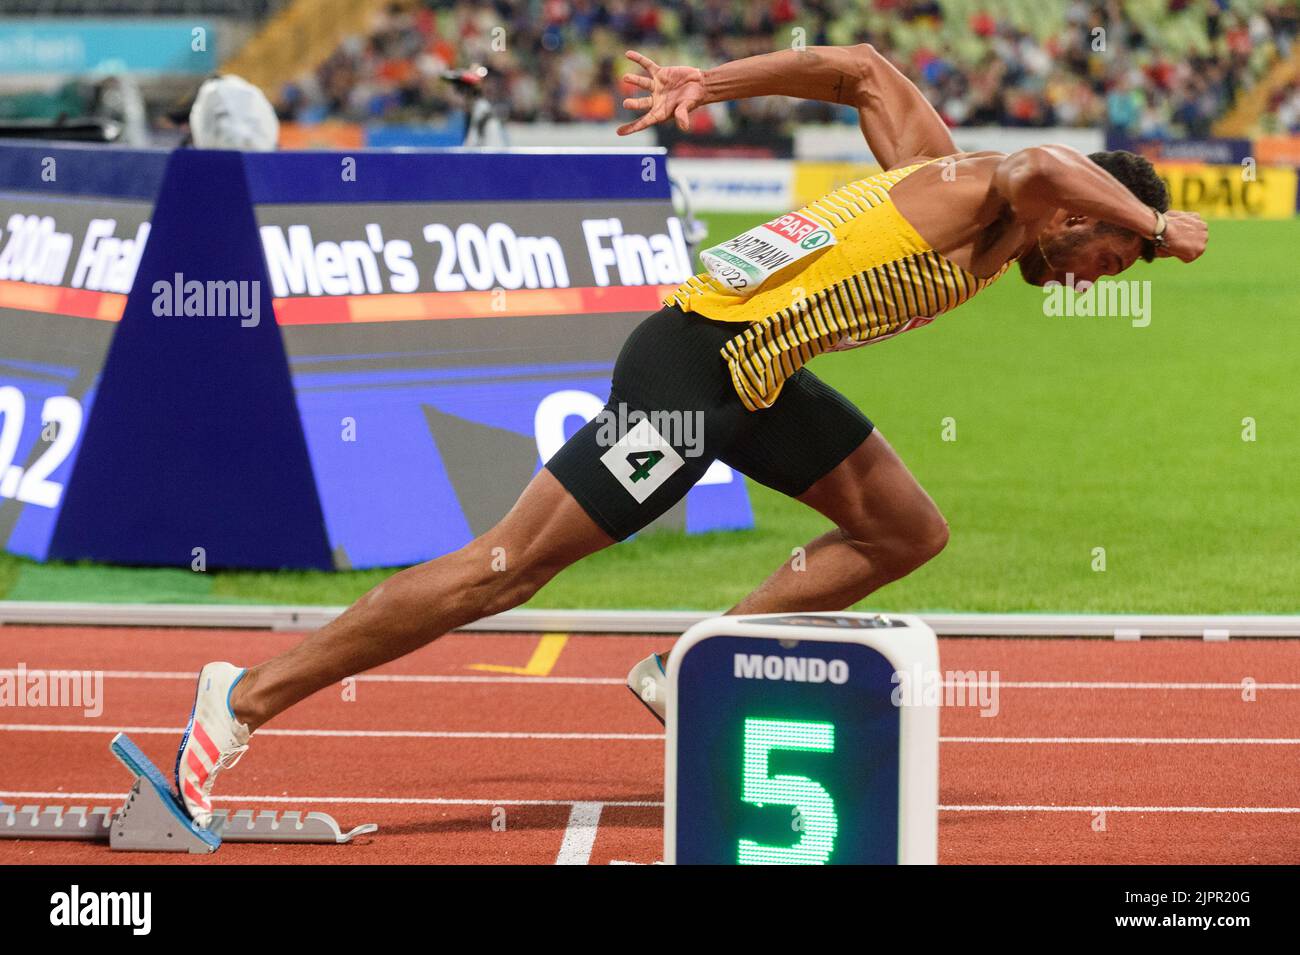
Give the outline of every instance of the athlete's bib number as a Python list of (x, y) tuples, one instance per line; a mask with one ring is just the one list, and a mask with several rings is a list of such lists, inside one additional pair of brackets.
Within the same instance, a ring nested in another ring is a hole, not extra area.
[(649, 477), (654, 466), (665, 457), (662, 451), (641, 451), (628, 454), (626, 459), (633, 469), (629, 477), (631, 481), (636, 482), (644, 480)]
[(685, 463), (683, 457), (654, 428), (647, 419), (643, 418), (601, 456), (601, 462), (638, 503), (643, 503)]
[(701, 252), (701, 260), (709, 273), (721, 286), (724, 292), (739, 296), (751, 295), (776, 277), (793, 274), (835, 244), (835, 237), (829, 229), (809, 217), (791, 212), (756, 227), (728, 241)]

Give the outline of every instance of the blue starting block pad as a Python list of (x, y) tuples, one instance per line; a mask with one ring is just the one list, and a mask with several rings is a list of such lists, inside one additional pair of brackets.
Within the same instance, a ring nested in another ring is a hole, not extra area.
[(110, 752), (137, 777), (123, 806), (113, 821), (110, 831), (110, 847), (117, 850), (138, 851), (185, 851), (191, 853), (212, 853), (221, 845), (221, 837), (216, 833), (195, 824), (161, 772), (125, 733), (117, 733), (110, 742)]
[(668, 659), (665, 783), (665, 862), (680, 864), (933, 864), (937, 862), (938, 700), (922, 691), (938, 674), (937, 640), (932, 630), (915, 616), (812, 613), (713, 618), (688, 629)]
[(122, 806), (115, 811), (112, 807), (78, 807), (0, 806), (0, 838), (107, 841), (113, 851), (212, 853), (224, 842), (245, 842), (342, 844), (379, 829), (375, 824), (364, 824), (344, 833), (331, 815), (319, 812), (260, 812), (215, 810), (209, 828), (198, 827), (191, 819), (167, 778), (125, 733), (119, 733), (110, 741), (110, 751), (136, 778)]

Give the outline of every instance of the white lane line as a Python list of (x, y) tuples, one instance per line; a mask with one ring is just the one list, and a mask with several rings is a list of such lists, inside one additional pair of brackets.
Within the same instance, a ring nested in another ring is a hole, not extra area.
[(565, 740), (643, 741), (664, 740), (664, 734), (646, 733), (522, 732), (495, 731), (347, 730), (317, 730), (263, 729), (257, 731), (259, 735), (288, 736), (298, 737), (385, 738), (474, 739)]
[[(257, 736), (352, 738), (476, 739), (562, 740), (639, 741), (661, 741), (665, 738), (663, 733), (580, 733), (415, 730), (338, 730), (316, 729), (264, 729), (257, 730)], [(184, 732), (182, 727), (113, 726), (57, 724), (0, 724), (0, 732), (36, 732), (108, 734), (121, 732), (131, 735), (175, 735)]]
[(572, 805), (563, 840), (555, 861), (555, 865), (588, 865), (596, 837), (603, 805), (599, 802), (577, 802)]
[(574, 677), (512, 676), (508, 675), (496, 676), (393, 674), (395, 675), (363, 675), (356, 677), (358, 682), (403, 683), (484, 683), (515, 684), (572, 685), (626, 686), (626, 679), (614, 677)]
[[(246, 794), (214, 797), (214, 802), (233, 803), (444, 806), (593, 806), (627, 808), (663, 808), (663, 801), (604, 801), (541, 799), (491, 799), (419, 797), (301, 796)], [(939, 811), (972, 813), (993, 812), (1029, 812), (1092, 813), (1096, 812), (1254, 814), (1300, 814), (1300, 807), (1280, 806), (1151, 806), (1007, 804), (965, 805), (939, 805)], [(0, 790), (0, 798), (33, 800), (78, 801), (107, 800), (120, 803), (123, 793), (114, 792), (17, 791)]]
[(1009, 689), (1068, 689), (1091, 690), (1167, 690), (1174, 691), (1225, 690), (1240, 691), (1244, 689), (1296, 691), (1300, 689), (1300, 683), (1257, 683), (1252, 678), (1246, 677), (1238, 682), (1125, 682), (1102, 681), (1092, 682), (1068, 681), (1008, 681), (990, 680), (968, 681), (947, 681), (942, 684), (945, 688), (978, 687)]
[(942, 743), (985, 744), (1055, 745), (1060, 744), (1103, 745), (1300, 745), (1300, 739), (1288, 738), (1171, 738), (1149, 737), (1005, 737), (970, 736), (966, 737), (940, 737)]
[[(554, 677), (502, 675), (488, 676), (441, 674), (364, 674), (351, 678), (359, 682), (383, 683), (448, 684), (461, 683), (571, 685), (625, 686), (625, 679), (614, 677)], [(91, 668), (45, 667), (25, 665), (25, 673), (29, 675), (36, 671), (52, 672), (89, 672), (101, 675), (105, 679), (181, 681), (194, 682), (197, 678), (197, 671), (100, 670)], [(20, 672), (12, 668), (0, 668), (0, 675), (15, 676)]]
[[(1238, 691), (1244, 689), (1284, 691), (1300, 691), (1300, 682), (1257, 682), (1250, 676), (1236, 682), (1026, 681), (994, 680), (945, 680), (941, 685), (945, 688), (979, 688), (1065, 690), (1099, 690)], [(408, 674), (363, 674), (353, 678), (356, 682), (430, 684), (509, 684), (625, 686), (625, 679), (617, 677), (570, 677), (498, 675)], [(24, 669), (28, 675), (37, 670), (67, 672), (89, 672), (99, 674), (105, 679), (136, 680), (195, 681), (198, 672), (133, 670), (100, 670), (80, 668), (38, 667), (29, 665)], [(0, 668), (0, 675), (13, 676), (20, 672), (11, 668)]]
[[(1087, 681), (1022, 681), (981, 679), (971, 680), (947, 679), (941, 685), (945, 688), (982, 688), (1060, 690), (1086, 690), (1237, 691), (1247, 688), (1258, 690), (1300, 691), (1300, 682), (1258, 682), (1252, 677), (1244, 677), (1238, 682)], [(618, 677), (572, 677), (499, 675), (411, 674), (363, 674), (352, 678), (358, 682), (429, 684), (472, 684), (625, 686), (625, 679)], [(24, 669), (27, 674), (40, 670), (66, 672), (89, 672), (102, 675), (104, 679), (137, 680), (192, 681), (197, 678), (197, 671), (97, 670), (92, 668), (38, 667), (29, 665)], [(0, 668), (0, 675), (16, 676), (19, 671), (12, 668)]]
[(1226, 814), (1300, 814), (1300, 807), (1245, 807), (1223, 806), (1108, 806), (1101, 805), (1081, 806), (1036, 805), (940, 805), (938, 810), (946, 812), (1038, 812), (1083, 813), (1109, 812), (1120, 813), (1203, 813)]
[[(663, 733), (590, 733), (400, 730), (259, 729), (258, 736), (338, 738), (488, 739), (575, 741), (664, 741)], [(940, 736), (940, 743), (965, 744), (1051, 745), (1065, 744), (1084, 745), (1257, 745), (1280, 746), (1300, 745), (1300, 738), (1173, 738), (1151, 737), (1034, 737)], [(107, 726), (64, 724), (0, 724), (0, 732), (31, 732), (108, 734), (121, 732), (133, 735), (178, 735), (184, 730), (180, 727)]]
[[(461, 806), (604, 806), (624, 808), (655, 808), (664, 806), (662, 801), (630, 801), (608, 800), (600, 802), (556, 799), (501, 799), (421, 797), (304, 796), (245, 794), (213, 797), (213, 802), (226, 803), (325, 804), (362, 805)], [(123, 792), (6, 791), (0, 789), (0, 798), (42, 800), (111, 800), (121, 804)]]

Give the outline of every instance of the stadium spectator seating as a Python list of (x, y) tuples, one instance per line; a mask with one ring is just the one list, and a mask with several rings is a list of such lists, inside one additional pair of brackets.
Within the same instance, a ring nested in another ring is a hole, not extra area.
[[(515, 120), (586, 121), (615, 119), (621, 112), (617, 75), (626, 69), (621, 52), (633, 46), (666, 63), (703, 65), (795, 45), (873, 43), (917, 82), (951, 125), (1107, 126), (1141, 137), (1207, 136), (1241, 90), (1259, 83), (1273, 64), (1291, 55), (1300, 17), (1293, 0), (890, 0), (402, 0), (383, 10), (369, 35), (348, 37), (323, 64), (283, 88), (280, 100), (285, 117), (307, 121), (335, 118), (357, 121), (425, 119), (455, 107), (436, 75), (446, 67), (481, 61), (494, 69), (491, 92)], [(699, 120), (703, 127), (790, 120), (855, 122), (854, 111), (821, 104), (764, 99), (729, 105)], [(1300, 97), (1293, 83), (1269, 97), (1261, 130), (1282, 132), (1300, 130)]]

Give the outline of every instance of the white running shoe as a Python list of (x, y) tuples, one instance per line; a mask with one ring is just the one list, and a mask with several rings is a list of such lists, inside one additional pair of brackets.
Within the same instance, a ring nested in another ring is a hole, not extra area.
[(205, 665), (200, 672), (194, 706), (178, 752), (175, 773), (176, 787), (187, 811), (198, 826), (206, 829), (212, 821), (211, 791), (217, 776), (222, 769), (234, 766), (247, 750), (250, 732), (246, 726), (236, 720), (229, 702), (231, 692), (246, 670), (224, 662), (216, 662)]
[(666, 671), (663, 659), (659, 654), (652, 654), (632, 667), (627, 678), (627, 686), (661, 723), (666, 723)]

